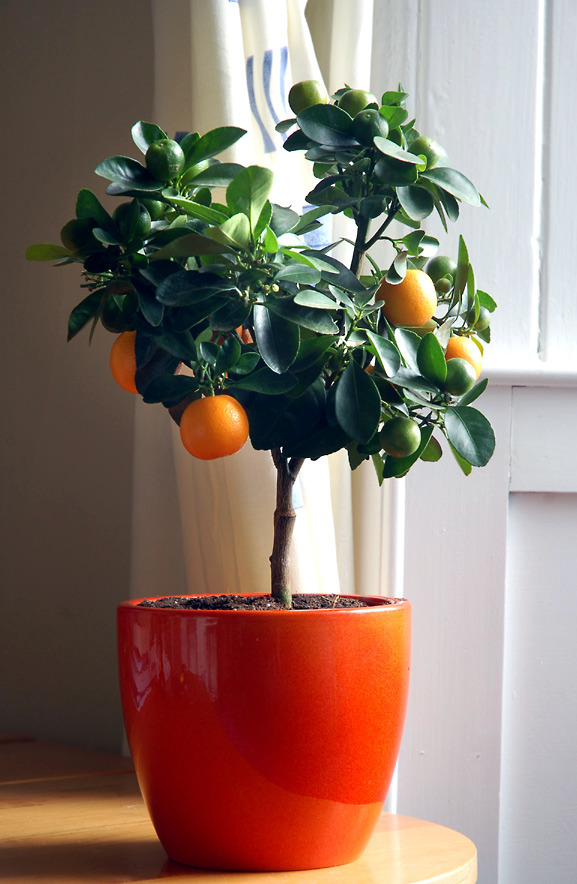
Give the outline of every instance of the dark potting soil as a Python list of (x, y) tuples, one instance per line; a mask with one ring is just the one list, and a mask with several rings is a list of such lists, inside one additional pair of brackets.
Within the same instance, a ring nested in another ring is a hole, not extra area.
[[(155, 600), (143, 600), (138, 606), (171, 609), (220, 610), (284, 610), (283, 606), (269, 595), (259, 596), (248, 596), (223, 594), (189, 597), (165, 597)], [(295, 594), (293, 598), (293, 610), (333, 609), (367, 607), (369, 603), (360, 597), (351, 598), (332, 594)]]

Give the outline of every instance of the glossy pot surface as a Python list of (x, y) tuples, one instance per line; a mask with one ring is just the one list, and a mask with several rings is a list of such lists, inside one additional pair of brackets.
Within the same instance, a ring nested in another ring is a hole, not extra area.
[(409, 680), (411, 606), (406, 600), (374, 598), (369, 607), (304, 611), (226, 611), (170, 610), (138, 606), (139, 599), (126, 602), (118, 607), (119, 674), (126, 731), (140, 787), (159, 838), (171, 859), (202, 868), (266, 871), (328, 867), (353, 861), (363, 851), (381, 812), (397, 758), (405, 715)]

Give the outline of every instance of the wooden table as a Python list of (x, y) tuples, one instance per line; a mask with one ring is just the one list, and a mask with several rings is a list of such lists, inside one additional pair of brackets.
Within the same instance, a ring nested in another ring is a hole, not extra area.
[(198, 884), (382, 884), (473, 884), (477, 880), (476, 848), (470, 840), (455, 831), (427, 822), (398, 815), (384, 814), (363, 857), (355, 863), (331, 869), (283, 873), (228, 873), (199, 871), (170, 861), (157, 839), (143, 803), (129, 759), (114, 755), (74, 749), (0, 733), (0, 880), (5, 884), (44, 881), (59, 884), (159, 881), (171, 877)]

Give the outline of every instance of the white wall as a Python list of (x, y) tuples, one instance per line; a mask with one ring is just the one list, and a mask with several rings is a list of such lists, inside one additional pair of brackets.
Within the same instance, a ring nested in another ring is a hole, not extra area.
[(401, 81), (416, 98), (412, 106), (424, 132), (443, 143), (456, 167), (473, 179), (491, 206), (490, 212), (462, 209), (461, 224), (479, 285), (499, 301), (485, 364), (491, 387), (478, 406), (493, 420), (498, 447), (491, 465), (464, 478), (448, 453), (440, 465), (420, 465), (406, 480), (405, 547), (405, 592), (414, 604), (415, 629), (411, 695), (398, 775), (398, 811), (454, 827), (474, 839), (479, 851), (479, 884), (566, 884), (574, 879), (577, 773), (572, 742), (577, 712), (576, 604), (577, 468), (573, 451), (577, 428), (577, 301), (571, 266), (576, 223), (573, 210), (576, 192), (571, 160), (577, 149), (574, 96), (577, 5), (571, 0), (407, 0), (375, 0), (377, 44), (373, 60), (373, 89)]
[(76, 193), (85, 185), (103, 195), (104, 187), (90, 170), (108, 154), (131, 151), (130, 125), (151, 113), (153, 77), (152, 27), (148, 4), (137, 0), (117, 2), (79, 3), (68, 0), (4, 0), (0, 5), (1, 156), (3, 221), (1, 303), (2, 417), (0, 517), (0, 729), (86, 746), (121, 749), (122, 725), (116, 685), (115, 604), (129, 596), (132, 452), (134, 401), (111, 381), (108, 366), (109, 335), (97, 334), (90, 348), (86, 334), (66, 344), (67, 315), (79, 299), (79, 271), (25, 261), (25, 247), (37, 241), (57, 242), (62, 224), (74, 215)]

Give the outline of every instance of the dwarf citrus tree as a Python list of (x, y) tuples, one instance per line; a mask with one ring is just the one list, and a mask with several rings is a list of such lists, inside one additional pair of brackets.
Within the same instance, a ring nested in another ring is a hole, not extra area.
[[(291, 606), (288, 565), (293, 522), (292, 487), (303, 463), (346, 448), (352, 470), (371, 459), (379, 482), (406, 474), (417, 460), (437, 461), (442, 453), (442, 436), (465, 474), (489, 462), (495, 442), (489, 422), (473, 405), (487, 384), (477, 380), (495, 301), (477, 286), (463, 239), (455, 256), (438, 255), (439, 241), (426, 233), (421, 222), (436, 212), (445, 228), (458, 219), (461, 203), (478, 206), (484, 202), (472, 182), (449, 165), (444, 149), (418, 132), (405, 107), (407, 95), (400, 89), (383, 93), (380, 101), (366, 90), (342, 88), (329, 100), (322, 86), (309, 80), (290, 91), (296, 116), (279, 124), (287, 151), (305, 151), (318, 183), (306, 197), (309, 208), (303, 215), (270, 201), (274, 177), (269, 169), (220, 161), (218, 156), (245, 134), (235, 126), (188, 134), (177, 143), (156, 125), (138, 121), (131, 131), (142, 160), (112, 155), (94, 170), (109, 181), (107, 193), (121, 201), (111, 214), (88, 188), (78, 194), (75, 217), (62, 228), (61, 245), (39, 244), (29, 247), (27, 258), (82, 266), (84, 297), (70, 314), (68, 337), (100, 325), (122, 337), (111, 362), (127, 390), (134, 386), (146, 403), (161, 403), (180, 424), (185, 447), (201, 458), (230, 454), (242, 446), (248, 432), (252, 447), (270, 451), (277, 471), (277, 503), (271, 561), (272, 595)], [(324, 216), (342, 214), (351, 219), (350, 264), (334, 257), (334, 243), (315, 250), (306, 241)], [(370, 253), (378, 243), (391, 252), (383, 268)]]

